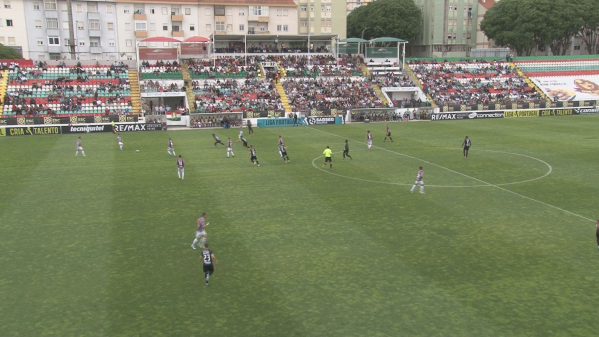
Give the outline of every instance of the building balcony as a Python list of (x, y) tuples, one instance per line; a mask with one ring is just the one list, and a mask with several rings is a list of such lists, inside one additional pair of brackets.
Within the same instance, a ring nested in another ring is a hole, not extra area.
[(88, 20), (99, 20), (101, 19), (100, 14), (99, 12), (88, 12), (87, 15)]
[(146, 31), (135, 31), (135, 37), (138, 38), (146, 38), (148, 36), (148, 32)]
[[(226, 35), (227, 33), (227, 32), (223, 30), (221, 31), (215, 31), (215, 35)], [(247, 34), (252, 34), (250, 33), (249, 33)]]
[(90, 53), (95, 54), (101, 54), (103, 52), (102, 47), (90, 47)]
[(91, 28), (88, 32), (88, 35), (91, 37), (101, 37), (101, 30), (91, 30)]
[(134, 14), (134, 20), (146, 21), (147, 19), (147, 15), (145, 14)]
[(299, 17), (305, 19), (309, 18), (308, 17), (308, 13), (306, 12), (300, 11)]
[(183, 20), (183, 15), (171, 15), (171, 20), (174, 22), (182, 22)]
[(182, 31), (172, 31), (172, 36), (175, 37), (184, 37), (184, 32)]
[(271, 33), (267, 30), (265, 31), (257, 31), (256, 34), (267, 35)]
[(50, 45), (47, 47), (48, 53), (61, 53), (61, 46), (57, 45)]
[(267, 16), (249, 16), (248, 19), (248, 21), (253, 22), (257, 22), (268, 23), (269, 21), (269, 17)]

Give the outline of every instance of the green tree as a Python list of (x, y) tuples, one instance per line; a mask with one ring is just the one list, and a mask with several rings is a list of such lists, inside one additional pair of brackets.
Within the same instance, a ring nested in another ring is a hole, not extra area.
[(395, 37), (407, 40), (412, 40), (420, 34), (422, 14), (415, 4), (413, 0), (379, 0), (354, 9), (347, 17), (347, 37), (360, 37), (364, 28), (371, 27), (363, 33), (365, 39), (384, 36)]
[(583, 23), (581, 17), (579, 0), (502, 0), (488, 11), (481, 23), (481, 29), (489, 39), (493, 39), (497, 44), (515, 49), (521, 55), (530, 55), (534, 47), (543, 50), (548, 45), (554, 55), (564, 55), (570, 47), (572, 36), (580, 30)]
[(12, 48), (4, 46), (3, 44), (0, 44), (0, 59), (23, 59), (23, 57), (17, 52)]
[(581, 20), (583, 21), (583, 25), (581, 29), (578, 33), (583, 41), (589, 54), (599, 54), (599, 0), (578, 0), (580, 3)]

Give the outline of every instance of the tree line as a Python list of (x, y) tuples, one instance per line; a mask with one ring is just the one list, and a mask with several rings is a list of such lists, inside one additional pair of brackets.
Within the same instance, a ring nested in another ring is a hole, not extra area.
[(509, 47), (514, 50), (520, 55), (530, 55), (534, 49), (543, 51), (548, 47), (554, 55), (565, 55), (571, 46), (573, 37), (577, 36), (581, 38), (589, 54), (599, 54), (599, 0), (501, 0), (487, 11), (480, 25), (481, 29), (489, 39), (494, 40), (497, 45)]

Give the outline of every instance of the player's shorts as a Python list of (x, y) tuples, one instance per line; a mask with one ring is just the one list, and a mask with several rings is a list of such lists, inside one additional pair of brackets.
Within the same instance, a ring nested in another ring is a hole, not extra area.
[(213, 264), (203, 264), (203, 269), (204, 273), (208, 273), (210, 276), (214, 272), (214, 268)]
[(465, 146), (464, 149), (465, 150), (469, 150), (470, 147), (469, 146)]
[(172, 147), (167, 147), (167, 151), (174, 151), (174, 148)]
[(198, 238), (207, 234), (205, 230), (200, 230), (202, 231), (196, 231), (196, 238)]
[(124, 144), (121, 142), (119, 142), (118, 145), (121, 146)]
[(388, 132), (386, 135), (386, 137), (391, 137), (391, 132)]
[(325, 163), (328, 162), (332, 162), (332, 157), (325, 157)]
[(415, 185), (424, 185), (424, 184), (423, 180), (417, 180), (416, 182), (415, 180)]
[(253, 162), (257, 160), (257, 157), (255, 156), (251, 156), (250, 160), (251, 158), (251, 162)]
[(281, 156), (287, 156), (287, 152), (285, 151), (281, 151), (280, 154), (281, 152)]
[(372, 146), (372, 140), (368, 140), (367, 142), (368, 146)]
[(83, 151), (83, 148), (81, 147), (77, 147), (78, 152), (79, 151)]
[(230, 148), (229, 146), (227, 149), (228, 152), (231, 152), (232, 150), (231, 146)]
[(243, 131), (240, 131), (239, 133), (239, 137), (238, 135), (239, 139), (243, 134)]
[(184, 173), (184, 168), (178, 168), (178, 172), (183, 173)]

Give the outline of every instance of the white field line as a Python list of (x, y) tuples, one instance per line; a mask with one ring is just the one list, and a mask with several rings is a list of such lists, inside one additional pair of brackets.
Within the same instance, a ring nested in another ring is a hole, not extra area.
[[(396, 154), (402, 156), (416, 160), (421, 161), (428, 164), (451, 172), (479, 182), (486, 186), (493, 187), (498, 189), (521, 197), (529, 200), (566, 213), (589, 221), (595, 222), (595, 220), (589, 218), (569, 211), (564, 209), (544, 202), (521, 194), (507, 189), (497, 185), (492, 184), (482, 180), (437, 164), (433, 163), (429, 161), (394, 151), (379, 146), (371, 145), (373, 147)], [(354, 142), (364, 143), (362, 142), (345, 137), (328, 132), (313, 128), (314, 127), (308, 127), (309, 129), (317, 131), (331, 135), (340, 138), (348, 139)]]

